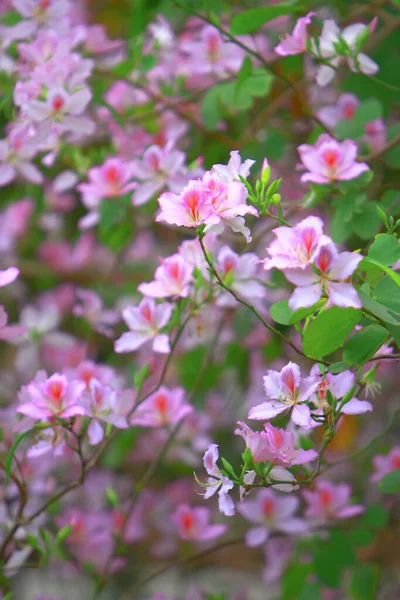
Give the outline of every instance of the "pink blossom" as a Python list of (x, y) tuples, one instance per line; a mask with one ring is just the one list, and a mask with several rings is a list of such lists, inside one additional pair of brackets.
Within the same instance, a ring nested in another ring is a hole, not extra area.
[(28, 128), (24, 127), (14, 127), (11, 131), (6, 139), (0, 141), (0, 187), (7, 185), (19, 175), (30, 182), (37, 184), (43, 182), (43, 176), (40, 171), (31, 161), (37, 152), (37, 147), (29, 132)]
[(372, 460), (374, 468), (374, 472), (370, 479), (373, 482), (377, 482), (381, 480), (384, 476), (393, 471), (400, 469), (400, 446), (396, 446), (391, 449), (389, 453), (385, 455), (375, 455)]
[(88, 385), (88, 389), (82, 396), (81, 403), (85, 408), (87, 414), (92, 418), (88, 428), (88, 437), (91, 445), (97, 445), (103, 440), (104, 436), (103, 428), (100, 422), (108, 423), (119, 429), (123, 429), (128, 427), (127, 419), (121, 412), (121, 408), (117, 391), (109, 387), (108, 388), (92, 378)]
[(161, 209), (156, 221), (164, 221), (169, 224), (190, 227), (197, 227), (202, 224), (214, 225), (220, 223), (220, 219), (215, 213), (212, 201), (211, 195), (205, 188), (202, 182), (198, 180), (189, 182), (180, 195), (177, 195), (170, 192), (166, 192), (161, 195), (158, 201)]
[(275, 53), (282, 56), (300, 54), (307, 51), (307, 42), (308, 38), (307, 27), (311, 22), (314, 15), (315, 17), (315, 12), (311, 11), (304, 17), (298, 19), (293, 30), (292, 34), (287, 34), (274, 49)]
[(69, 418), (74, 416), (87, 414), (84, 407), (78, 403), (81, 399), (82, 394), (85, 387), (84, 382), (70, 381), (63, 375), (56, 373), (42, 381), (33, 381), (25, 387), (24, 402), (18, 406), (16, 411), (35, 420), (42, 421), (56, 417), (61, 418)]
[(234, 487), (234, 483), (227, 477), (222, 474), (217, 464), (219, 456), (218, 445), (216, 444), (211, 444), (205, 453), (203, 459), (203, 463), (207, 473), (209, 476), (205, 485), (206, 491), (204, 494), (204, 499), (208, 499), (218, 492), (218, 502), (220, 512), (226, 516), (233, 516), (235, 513), (235, 505), (229, 494), (230, 490)]
[(159, 390), (154, 393), (137, 407), (131, 419), (131, 425), (139, 425), (147, 427), (158, 427), (176, 424), (193, 411), (193, 407), (188, 404), (184, 401), (185, 395), (183, 388), (177, 388), (171, 389), (161, 386)]
[(334, 519), (350, 518), (360, 514), (365, 510), (363, 506), (358, 504), (349, 504), (351, 496), (351, 487), (347, 484), (343, 483), (335, 484), (328, 481), (319, 479), (316, 482), (314, 490), (304, 490), (303, 495), (307, 505), (305, 512), (306, 516), (316, 521)]
[(293, 535), (304, 534), (307, 530), (307, 526), (305, 520), (295, 517), (294, 515), (300, 503), (298, 498), (293, 496), (283, 497), (269, 489), (262, 489), (257, 494), (254, 500), (245, 499), (238, 507), (240, 514), (256, 526), (249, 529), (245, 538), (247, 547), (258, 546), (264, 543), (269, 537), (272, 532), (277, 531)]
[(23, 336), (27, 331), (26, 327), (18, 325), (7, 325), (8, 316), (3, 306), (0, 306), (0, 340), (7, 341)]
[(73, 307), (73, 314), (76, 316), (85, 318), (93, 327), (98, 332), (108, 337), (112, 337), (114, 333), (112, 328), (120, 319), (118, 311), (104, 308), (102, 300), (98, 294), (91, 290), (78, 289), (76, 292), (77, 298), (80, 302)]
[(240, 181), (240, 177), (247, 179), (250, 174), (250, 170), (252, 166), (256, 161), (247, 158), (243, 163), (239, 151), (235, 150), (230, 152), (230, 159), (227, 165), (219, 164), (215, 164), (212, 168), (212, 172), (217, 174), (220, 179), (227, 183), (234, 181)]
[(257, 432), (252, 431), (244, 422), (238, 422), (239, 428), (236, 429), (234, 433), (241, 436), (245, 441), (246, 447), (250, 449), (254, 462), (271, 462), (275, 465), (286, 467), (294, 465), (304, 464), (317, 458), (318, 454), (313, 450), (303, 450), (295, 446), (294, 433), (273, 427), (270, 423), (265, 423), (264, 426), (265, 431)]
[(352, 120), (360, 103), (357, 97), (351, 93), (343, 93), (338, 99), (336, 104), (331, 105), (320, 108), (317, 112), (318, 117), (329, 127), (335, 127), (341, 120)]
[(125, 162), (118, 158), (111, 158), (106, 160), (101, 167), (93, 167), (88, 173), (89, 183), (83, 183), (78, 186), (78, 190), (82, 193), (82, 201), (85, 206), (90, 211), (80, 222), (80, 228), (86, 228), (95, 225), (99, 219), (98, 207), (102, 199), (107, 198), (114, 198), (126, 195), (132, 191), (137, 185), (131, 181), (133, 174), (133, 167), (132, 163)]
[(146, 342), (153, 341), (153, 351), (161, 353), (170, 353), (170, 347), (168, 335), (161, 333), (162, 328), (166, 326), (172, 315), (173, 306), (168, 303), (156, 304), (152, 298), (144, 298), (138, 306), (129, 306), (122, 311), (122, 316), (131, 331), (123, 334), (115, 343), (115, 352), (120, 353), (131, 352), (136, 350)]
[(143, 160), (133, 159), (133, 174), (139, 180), (139, 184), (132, 198), (133, 204), (137, 206), (144, 204), (150, 200), (156, 193), (161, 191), (166, 186), (174, 192), (180, 192), (182, 188), (182, 182), (186, 169), (184, 168), (185, 158), (185, 153), (175, 148), (169, 143), (163, 149), (155, 145), (148, 148), (143, 155)]
[(191, 507), (181, 503), (171, 517), (177, 528), (180, 539), (196, 542), (202, 542), (214, 540), (224, 534), (227, 530), (227, 526), (223, 524), (210, 524), (211, 512), (208, 508), (202, 507)]
[(357, 268), (363, 257), (360, 253), (344, 252), (339, 254), (333, 242), (329, 242), (320, 247), (318, 252), (313, 261), (313, 266), (308, 266), (304, 269), (288, 269), (285, 273), (286, 278), (292, 283), (298, 286), (289, 299), (289, 308), (294, 311), (300, 308), (312, 306), (323, 296), (328, 298), (327, 306), (336, 305), (344, 308), (348, 307), (361, 308), (361, 302), (354, 287), (348, 281), (351, 276)]
[(70, 0), (12, 0), (12, 4), (15, 10), (27, 19), (32, 19), (36, 22), (37, 26), (46, 26), (53, 29), (64, 32), (69, 22), (68, 16), (71, 9)]
[(356, 162), (358, 150), (356, 143), (351, 140), (346, 140), (339, 142), (332, 138), (327, 134), (321, 134), (314, 146), (306, 144), (301, 145), (297, 148), (302, 162), (308, 171), (301, 176), (301, 181), (306, 182), (310, 181), (316, 183), (324, 184), (336, 181), (350, 180), (358, 177), (364, 172), (369, 170), (369, 166), (365, 163)]
[(379, 151), (385, 144), (387, 140), (387, 128), (382, 118), (378, 118), (365, 124), (365, 132), (363, 138), (365, 141), (373, 151)]
[[(319, 415), (323, 415), (325, 409), (330, 408), (327, 399), (327, 391), (331, 393), (333, 398), (337, 400), (336, 404), (337, 408), (341, 405), (340, 400), (346, 396), (356, 384), (356, 379), (355, 374), (348, 370), (342, 372), (336, 375), (329, 373), (321, 374), (318, 365), (314, 365), (311, 370), (310, 375), (320, 377), (320, 382), (316, 391), (311, 400), (317, 408), (312, 414)], [(357, 414), (361, 414), (374, 410), (371, 402), (359, 400), (355, 397), (352, 397), (342, 406), (340, 412), (344, 414), (352, 415)], [(314, 422), (315, 426), (320, 423)]]
[(125, 57), (125, 43), (121, 40), (110, 40), (107, 35), (107, 29), (102, 25), (95, 24), (86, 28), (85, 49), (91, 54), (95, 56), (102, 67), (110, 68), (123, 61)]
[(143, 283), (138, 286), (138, 290), (144, 295), (156, 298), (177, 297), (187, 297), (189, 290), (189, 286), (193, 279), (192, 273), (194, 269), (179, 254), (175, 254), (162, 260), (161, 266), (156, 269), (155, 276), (155, 280), (149, 283)]
[(296, 363), (289, 362), (280, 372), (269, 370), (264, 378), (264, 384), (266, 393), (269, 400), (261, 404), (250, 409), (248, 419), (263, 420), (267, 421), (290, 408), (292, 421), (301, 427), (308, 428), (312, 426), (311, 419), (310, 410), (306, 403), (317, 389), (319, 384), (318, 378), (312, 376), (301, 379), (300, 369)]
[(79, 271), (89, 263), (93, 255), (95, 239), (91, 233), (83, 233), (73, 245), (67, 241), (61, 240), (48, 240), (42, 243), (39, 247), (38, 253), (41, 259), (55, 271), (62, 273), (69, 273)]
[(1, 271), (0, 269), (0, 287), (3, 287), (8, 285), (14, 282), (17, 278), (18, 277), (20, 272), (18, 268), (14, 267), (9, 267), (8, 269)]
[[(319, 86), (326, 86), (335, 78), (336, 70), (344, 59), (353, 72), (361, 72), (367, 75), (373, 75), (379, 70), (379, 66), (365, 54), (360, 52), (354, 58), (359, 38), (363, 35), (367, 25), (359, 23), (352, 24), (341, 31), (337, 25), (333, 20), (329, 19), (324, 21), (322, 32), (317, 44), (313, 42), (313, 49), (315, 53), (322, 57), (327, 64), (322, 64), (318, 69), (316, 81)], [(339, 55), (337, 51), (337, 45), (340, 45), (340, 37), (344, 40), (349, 48), (352, 52), (343, 56)], [(374, 20), (370, 25), (370, 31), (375, 27)]]
[[(257, 255), (253, 253), (237, 254), (227, 246), (223, 246), (219, 252), (216, 263), (218, 273), (222, 279), (229, 283), (229, 287), (241, 297), (250, 301), (255, 305), (260, 303), (266, 296), (266, 288), (257, 279), (260, 261)], [(216, 306), (227, 307), (235, 307), (236, 301), (229, 292), (223, 292), (217, 299)]]
[(321, 245), (330, 239), (323, 232), (323, 223), (318, 217), (310, 216), (303, 220), (294, 227), (281, 226), (273, 230), (276, 239), (268, 246), (267, 251), (269, 255), (264, 261), (264, 268), (268, 270), (274, 268), (282, 270), (289, 269), (304, 269), (307, 265), (311, 264)]

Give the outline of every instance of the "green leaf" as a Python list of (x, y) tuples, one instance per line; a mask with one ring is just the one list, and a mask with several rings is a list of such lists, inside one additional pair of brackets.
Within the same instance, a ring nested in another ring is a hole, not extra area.
[(396, 283), (399, 288), (400, 286), (400, 276), (399, 274), (388, 267), (369, 257), (365, 257), (359, 266), (361, 270), (365, 263), (367, 265), (372, 265), (377, 267), (381, 270), (388, 274), (391, 279)]
[(391, 266), (400, 259), (400, 245), (398, 239), (391, 235), (386, 233), (382, 234), (378, 234), (370, 248), (368, 254), (368, 258), (378, 262), (384, 266)]
[(72, 533), (73, 529), (72, 525), (68, 525), (59, 530), (56, 536), (56, 539), (58, 542), (62, 542), (69, 537), (70, 534)]
[(394, 311), (400, 313), (400, 296), (399, 292), (398, 287), (394, 281), (389, 277), (385, 276), (377, 284), (374, 289), (374, 295), (377, 301)]
[(306, 355), (311, 358), (318, 359), (330, 354), (342, 346), (347, 337), (353, 330), (360, 320), (362, 315), (362, 311), (354, 308), (342, 308), (335, 306), (320, 313), (312, 323), (307, 328), (303, 336), (303, 349)]
[(345, 568), (354, 564), (355, 560), (355, 554), (347, 536), (343, 533), (339, 531), (333, 531), (329, 539), (318, 544), (314, 557), (314, 566), (316, 574), (322, 583), (330, 587), (339, 587), (343, 574)]
[(371, 313), (381, 320), (388, 324), (396, 326), (400, 325), (400, 314), (392, 311), (372, 298), (361, 289), (359, 289), (358, 294), (362, 302), (363, 308)]
[(240, 35), (252, 33), (258, 30), (264, 23), (283, 15), (293, 14), (298, 6), (298, 2), (293, 2), (291, 3), (279, 3), (276, 5), (250, 9), (239, 14), (233, 17), (230, 28), (232, 33), (235, 35)]
[(44, 551), (38, 539), (33, 534), (29, 533), (27, 533), (25, 537), (26, 541), (30, 546), (42, 554)]
[(382, 492), (386, 494), (392, 494), (396, 493), (400, 491), (400, 468), (399, 468), (385, 475), (379, 482), (379, 487)]
[(303, 589), (306, 580), (312, 572), (312, 563), (300, 563), (290, 564), (284, 575), (282, 582), (283, 593), (282, 594), (282, 600), (294, 600), (298, 598), (299, 592)]
[(374, 565), (363, 564), (356, 567), (355, 568), (352, 573), (349, 586), (349, 592), (352, 599), (357, 600), (375, 600), (377, 590), (379, 575), (378, 568)]
[(114, 508), (118, 508), (119, 504), (120, 504), (118, 495), (114, 488), (110, 486), (106, 488), (105, 493), (107, 500), (112, 507)]
[(143, 385), (144, 381), (146, 380), (150, 373), (150, 366), (147, 362), (141, 369), (134, 374), (134, 384), (136, 391), (137, 395), (139, 395)]
[(9, 480), (11, 472), (12, 463), (15, 453), (19, 446), (22, 441), (32, 433), (39, 430), (43, 429), (47, 429), (52, 426), (48, 423), (40, 423), (18, 435), (13, 444), (7, 455), (5, 463), (6, 483), (7, 485)]
[(358, 107), (355, 112), (354, 118), (357, 122), (361, 122), (363, 124), (370, 122), (383, 117), (383, 108), (381, 102), (375, 98), (368, 98), (370, 99), (363, 100)]
[(252, 63), (250, 57), (246, 56), (242, 64), (239, 72), (237, 76), (235, 87), (235, 97), (237, 98), (239, 92), (245, 81), (248, 79), (252, 72)]
[(288, 301), (284, 300), (285, 301), (279, 301), (273, 304), (270, 309), (270, 315), (273, 320), (277, 323), (284, 325), (290, 325), (290, 319), (293, 315), (292, 311), (288, 308)]
[(368, 507), (362, 519), (363, 523), (375, 529), (383, 529), (388, 525), (389, 521), (389, 514), (387, 509), (381, 504), (375, 504)]
[(320, 299), (317, 303), (310, 307), (305, 308), (301, 308), (293, 312), (291, 318), (290, 316), (289, 324), (293, 325), (311, 315), (322, 307), (326, 303), (326, 299)]
[(369, 529), (356, 528), (350, 531), (349, 535), (353, 544), (357, 546), (364, 547), (370, 545), (373, 541), (375, 537), (374, 533)]
[(237, 479), (237, 477), (233, 468), (231, 464), (223, 457), (221, 457), (221, 461), (224, 469), (229, 477), (235, 479), (233, 480)]
[(361, 330), (356, 332), (347, 342), (344, 348), (343, 357), (344, 361), (351, 365), (361, 364), (370, 359), (388, 338), (388, 330), (379, 325), (375, 324), (366, 327)]
[(314, 581), (315, 582), (306, 582), (299, 596), (298, 595), (298, 600), (321, 600), (321, 587), (318, 582)]
[(339, 362), (332, 363), (329, 367), (329, 372), (333, 374), (337, 374), (349, 369), (349, 364), (343, 361), (339, 361)]
[(220, 86), (217, 85), (210, 88), (205, 94), (202, 101), (201, 108), (201, 114), (203, 122), (206, 128), (210, 130), (214, 130), (216, 129), (221, 118), (221, 112), (219, 100)]

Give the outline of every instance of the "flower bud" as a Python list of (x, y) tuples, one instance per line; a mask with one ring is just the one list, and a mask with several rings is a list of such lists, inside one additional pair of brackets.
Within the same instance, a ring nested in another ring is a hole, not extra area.
[(269, 166), (268, 161), (265, 157), (264, 159), (262, 169), (261, 180), (264, 185), (268, 184), (270, 177), (271, 171)]

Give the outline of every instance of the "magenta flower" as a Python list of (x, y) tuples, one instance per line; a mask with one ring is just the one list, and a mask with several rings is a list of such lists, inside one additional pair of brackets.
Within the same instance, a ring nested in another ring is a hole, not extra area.
[(303, 220), (294, 227), (281, 226), (273, 230), (276, 239), (268, 246), (267, 251), (270, 256), (263, 260), (265, 270), (275, 268), (282, 270), (289, 269), (303, 269), (312, 262), (321, 245), (331, 239), (323, 234), (323, 223), (318, 217), (310, 216)]
[(211, 444), (205, 453), (203, 459), (203, 463), (207, 473), (209, 476), (205, 485), (206, 491), (204, 495), (204, 499), (208, 499), (218, 492), (218, 503), (220, 512), (226, 516), (233, 516), (235, 513), (235, 506), (233, 501), (229, 494), (230, 490), (234, 487), (234, 483), (228, 478), (222, 474), (217, 464), (219, 456), (218, 445), (216, 444)]
[(122, 311), (122, 315), (131, 332), (124, 333), (115, 343), (115, 352), (120, 353), (131, 352), (136, 350), (142, 346), (146, 342), (153, 341), (153, 348), (154, 352), (165, 353), (170, 353), (169, 337), (165, 334), (161, 333), (162, 328), (166, 326), (171, 317), (173, 306), (168, 303), (156, 304), (154, 300), (150, 298), (144, 298), (138, 306), (129, 306)]
[(101, 422), (108, 423), (119, 429), (123, 429), (128, 427), (127, 419), (121, 412), (121, 408), (117, 391), (100, 383), (96, 379), (91, 379), (88, 385), (88, 388), (82, 398), (81, 402), (86, 410), (86, 414), (92, 418), (88, 428), (88, 436), (90, 445), (97, 445), (104, 439), (104, 431)]
[(224, 534), (227, 530), (227, 526), (223, 524), (210, 524), (211, 511), (207, 508), (203, 507), (197, 507), (195, 508), (181, 503), (171, 517), (177, 528), (180, 539), (196, 542), (200, 542), (211, 541)]
[(269, 489), (262, 489), (257, 494), (256, 499), (252, 500), (244, 499), (237, 509), (241, 515), (256, 526), (249, 529), (246, 535), (246, 545), (251, 547), (261, 545), (266, 542), (272, 532), (278, 531), (292, 535), (301, 534), (307, 532), (307, 525), (304, 520), (296, 517), (294, 515), (300, 503), (298, 498), (293, 496), (283, 497)]
[(9, 267), (8, 269), (1, 271), (0, 272), (0, 287), (3, 287), (8, 285), (16, 280), (19, 275), (20, 272), (18, 268), (14, 267)]
[(219, 223), (220, 219), (215, 213), (210, 192), (208, 192), (201, 181), (197, 180), (189, 182), (180, 195), (178, 195), (168, 192), (163, 193), (158, 200), (161, 210), (155, 221), (164, 221), (169, 224), (190, 227), (197, 227), (202, 224), (206, 224), (210, 225)]
[(80, 222), (80, 227), (85, 228), (95, 225), (99, 219), (98, 207), (103, 198), (113, 198), (123, 196), (131, 192), (137, 185), (131, 181), (133, 174), (133, 163), (125, 162), (118, 158), (111, 158), (106, 160), (101, 167), (93, 167), (88, 173), (89, 183), (83, 183), (76, 187), (82, 194), (82, 201), (85, 206), (90, 211)]
[(250, 409), (248, 416), (249, 419), (268, 421), (289, 408), (291, 409), (291, 418), (296, 425), (307, 428), (311, 426), (311, 420), (310, 409), (305, 403), (318, 388), (319, 380), (315, 377), (309, 377), (301, 379), (300, 369), (297, 364), (290, 362), (279, 372), (270, 369), (264, 379), (264, 385), (267, 396), (270, 400)]
[(308, 266), (304, 269), (288, 269), (285, 273), (286, 278), (292, 283), (298, 286), (289, 299), (289, 308), (294, 311), (300, 308), (312, 306), (323, 296), (328, 298), (327, 306), (336, 305), (342, 307), (348, 307), (361, 308), (361, 302), (354, 287), (347, 281), (355, 271), (363, 256), (356, 253), (348, 252), (338, 253), (332, 241), (320, 247), (312, 266)]
[(25, 126), (21, 127), (14, 127), (10, 132), (7, 138), (0, 141), (0, 187), (6, 186), (19, 175), (31, 183), (40, 184), (43, 180), (43, 176), (39, 169), (31, 162), (37, 152), (37, 145), (32, 137), (28, 127)]
[(295, 446), (294, 433), (273, 427), (270, 423), (265, 423), (264, 427), (265, 431), (255, 432), (243, 422), (238, 422), (239, 428), (236, 429), (234, 433), (241, 436), (245, 441), (246, 447), (250, 449), (254, 462), (270, 462), (277, 466), (288, 467), (295, 465), (304, 464), (316, 459), (318, 455), (316, 451), (312, 450), (304, 450)]
[(227, 165), (219, 164), (215, 164), (212, 168), (212, 173), (216, 173), (218, 177), (227, 183), (234, 181), (240, 181), (240, 176), (246, 179), (250, 174), (250, 170), (252, 166), (256, 161), (247, 158), (242, 164), (239, 151), (235, 150), (230, 152), (230, 159)]
[[(266, 298), (266, 288), (257, 279), (260, 261), (257, 255), (253, 253), (237, 254), (227, 246), (223, 246), (219, 252), (217, 259), (217, 270), (222, 279), (229, 281), (229, 287), (240, 296), (250, 301), (255, 305), (260, 305), (262, 300)], [(223, 307), (235, 307), (236, 301), (229, 292), (224, 292), (217, 298), (216, 305)]]
[(142, 403), (138, 407), (131, 419), (131, 425), (139, 425), (147, 427), (158, 427), (176, 424), (193, 411), (193, 407), (184, 401), (185, 391), (181, 388), (169, 389), (161, 385), (160, 389), (150, 396)]
[[(323, 415), (325, 409), (330, 408), (327, 399), (327, 392), (330, 391), (333, 397), (338, 401), (336, 406), (340, 406), (340, 400), (349, 393), (356, 383), (356, 379), (355, 374), (348, 370), (335, 375), (328, 373), (322, 375), (318, 365), (314, 365), (311, 370), (310, 375), (320, 377), (320, 382), (316, 391), (310, 400), (314, 403), (317, 408), (312, 414), (319, 415)], [(371, 402), (359, 400), (353, 396), (341, 409), (341, 413), (350, 415), (361, 414), (374, 410)], [(314, 425), (320, 424), (314, 421)]]
[(281, 56), (295, 55), (303, 53), (307, 51), (307, 39), (308, 41), (307, 26), (311, 23), (313, 15), (315, 17), (315, 12), (311, 11), (304, 17), (298, 19), (293, 30), (292, 34), (287, 34), (274, 49), (275, 53)]
[(389, 453), (385, 455), (378, 455), (374, 456), (372, 460), (374, 468), (374, 472), (370, 479), (373, 482), (377, 482), (381, 480), (384, 476), (391, 472), (395, 470), (400, 469), (400, 446), (396, 446), (391, 449)]
[(360, 103), (357, 97), (351, 93), (343, 93), (338, 99), (336, 104), (330, 105), (320, 108), (317, 112), (318, 117), (329, 127), (335, 127), (341, 120), (352, 120)]
[(63, 375), (57, 373), (41, 381), (35, 380), (26, 386), (23, 397), (27, 400), (18, 406), (16, 411), (35, 420), (41, 421), (55, 418), (68, 418), (79, 415), (85, 415), (86, 411), (82, 405), (77, 403), (81, 400), (85, 385), (83, 382), (75, 381), (70, 381)]
[(307, 505), (305, 511), (305, 515), (310, 518), (317, 521), (324, 521), (334, 519), (350, 518), (360, 514), (365, 510), (363, 506), (358, 504), (349, 505), (351, 494), (351, 487), (347, 484), (343, 483), (335, 484), (328, 481), (319, 479), (316, 483), (313, 491), (309, 490), (304, 490), (303, 495)]
[(334, 181), (350, 180), (358, 177), (364, 172), (369, 170), (369, 166), (365, 163), (356, 162), (358, 150), (356, 143), (351, 140), (346, 140), (339, 142), (332, 138), (327, 134), (321, 134), (314, 146), (306, 144), (300, 145), (298, 151), (300, 155), (301, 161), (308, 171), (301, 176), (301, 181), (306, 182), (310, 181), (316, 183), (325, 184)]
[(193, 269), (191, 265), (179, 254), (175, 254), (163, 260), (161, 266), (156, 269), (155, 274), (155, 280), (149, 283), (143, 283), (138, 286), (138, 290), (144, 295), (156, 298), (177, 297), (187, 297), (189, 290), (189, 286), (193, 279), (192, 275)]

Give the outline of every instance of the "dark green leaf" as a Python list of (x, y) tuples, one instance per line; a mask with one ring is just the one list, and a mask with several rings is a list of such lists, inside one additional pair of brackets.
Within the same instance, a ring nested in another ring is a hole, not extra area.
[(349, 587), (349, 591), (352, 599), (357, 600), (375, 600), (379, 576), (378, 570), (377, 566), (365, 564), (364, 565), (360, 565), (355, 568), (352, 573)]
[(348, 335), (352, 332), (354, 328), (360, 321), (362, 314), (361, 310), (350, 308), (342, 308), (334, 306), (320, 313), (312, 323), (306, 329), (303, 336), (303, 347), (305, 354), (311, 358), (319, 359), (330, 354), (342, 346)]
[(396, 493), (400, 491), (400, 468), (397, 469), (383, 476), (383, 477), (379, 482), (379, 487), (382, 492), (388, 494), (392, 494)]
[(375, 504), (368, 507), (362, 519), (363, 523), (375, 529), (381, 529), (385, 528), (388, 524), (389, 520), (389, 514), (387, 509), (381, 504)]
[(231, 24), (231, 32), (235, 35), (240, 35), (253, 33), (259, 29), (264, 23), (283, 15), (293, 14), (298, 6), (298, 2), (287, 3), (279, 3), (276, 5), (254, 8), (243, 12), (233, 17)]
[(362, 302), (363, 307), (368, 311), (386, 323), (396, 326), (400, 325), (400, 314), (392, 311), (372, 298), (362, 290), (358, 290), (358, 294)]
[(347, 342), (344, 348), (343, 357), (344, 361), (351, 365), (361, 364), (370, 359), (388, 338), (388, 330), (378, 324), (365, 327), (361, 330), (356, 332)]

